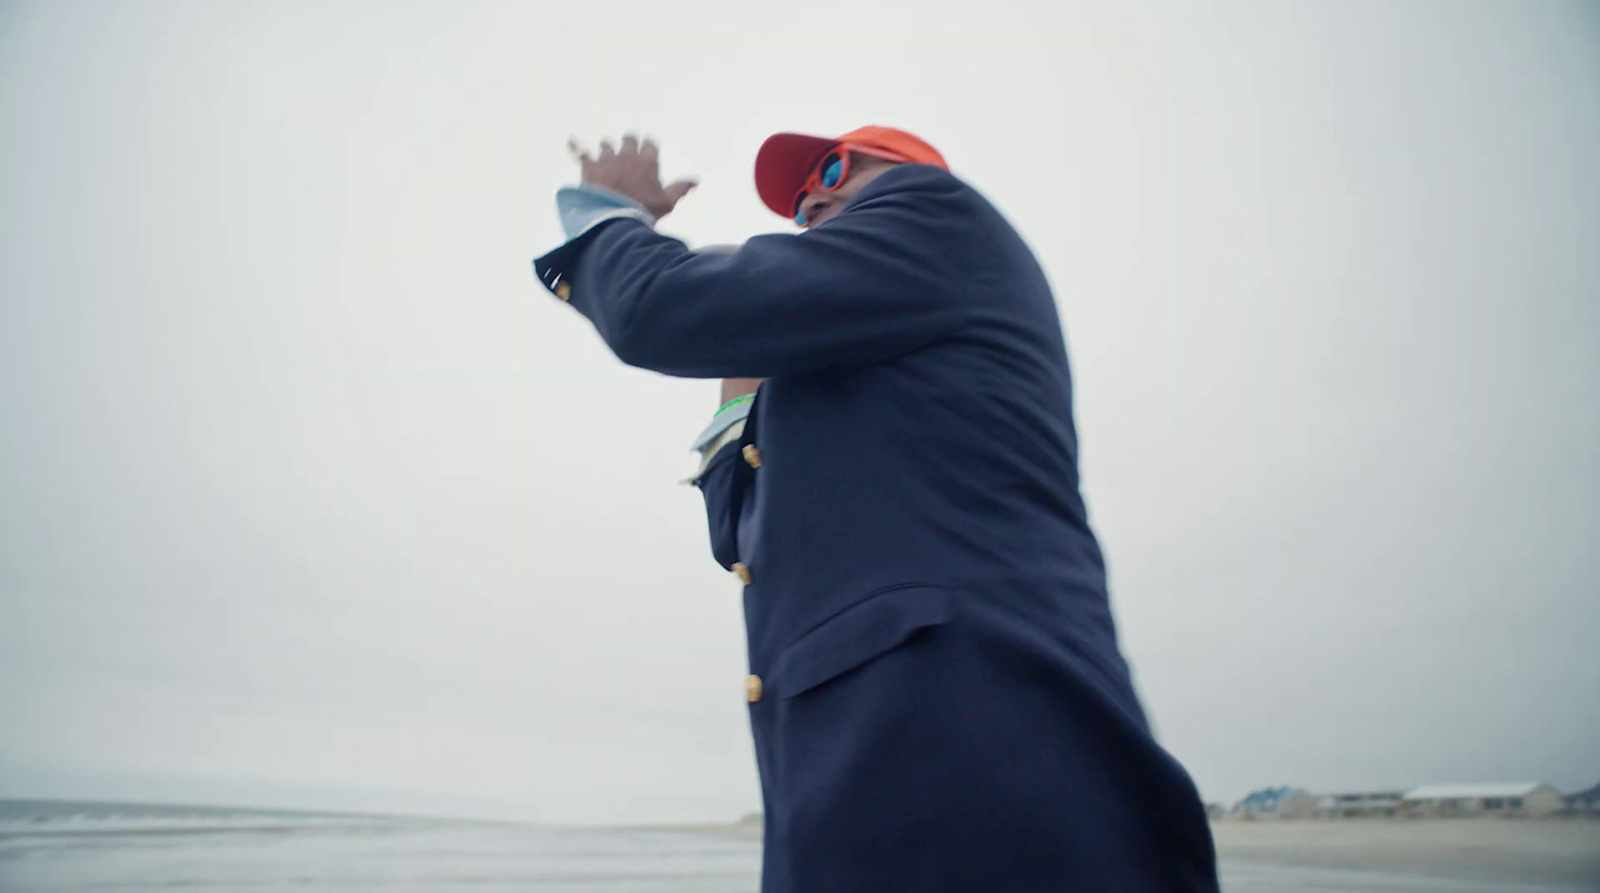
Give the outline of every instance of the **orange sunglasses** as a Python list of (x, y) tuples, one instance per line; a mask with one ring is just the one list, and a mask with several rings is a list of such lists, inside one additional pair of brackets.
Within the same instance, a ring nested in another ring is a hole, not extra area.
[(794, 223), (804, 229), (808, 224), (802, 204), (812, 192), (826, 193), (835, 190), (847, 180), (850, 172), (850, 157), (854, 152), (895, 161), (905, 161), (904, 157), (884, 150), (844, 143), (828, 151), (814, 168), (804, 184), (797, 193), (792, 204)]

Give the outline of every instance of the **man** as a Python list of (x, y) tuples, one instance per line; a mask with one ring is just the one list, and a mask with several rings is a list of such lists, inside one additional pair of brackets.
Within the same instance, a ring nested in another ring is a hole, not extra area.
[(1216, 891), (1214, 853), (1202, 806), (1189, 777), (1152, 739), (1116, 644), (1100, 552), (1079, 493), (1070, 378), (1056, 307), (1045, 277), (1022, 239), (987, 201), (955, 176), (932, 146), (904, 131), (869, 126), (833, 139), (779, 133), (764, 144), (756, 160), (757, 190), (767, 207), (803, 227), (801, 234), (757, 236), (733, 253), (697, 253), (651, 229), (694, 185), (660, 183), (655, 145), (630, 139), (581, 159), (584, 185), (558, 196), (570, 241), (534, 263), (542, 282), (589, 319), (623, 362), (676, 376), (725, 378), (726, 406), (699, 440), (706, 459), (696, 481), (705, 496), (714, 555), (742, 581), (750, 668), (747, 691), (765, 810), (764, 893), (881, 893), (901, 891)]

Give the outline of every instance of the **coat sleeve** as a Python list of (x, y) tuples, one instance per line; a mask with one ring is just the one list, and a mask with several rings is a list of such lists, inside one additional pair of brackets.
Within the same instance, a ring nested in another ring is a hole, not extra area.
[(746, 465), (739, 457), (739, 444), (736, 440), (721, 447), (694, 482), (701, 492), (705, 503), (708, 531), (713, 557), (725, 569), (729, 569), (739, 559), (737, 534), (744, 493)]
[(970, 219), (970, 191), (958, 180), (931, 167), (909, 166), (882, 174), (835, 219), (802, 234), (757, 236), (733, 254), (700, 254), (634, 220), (609, 221), (542, 260), (541, 279), (589, 319), (615, 354), (630, 365), (684, 377), (761, 377), (877, 362), (915, 350), (958, 329), (971, 313), (971, 266), (963, 255), (974, 248), (961, 231)]

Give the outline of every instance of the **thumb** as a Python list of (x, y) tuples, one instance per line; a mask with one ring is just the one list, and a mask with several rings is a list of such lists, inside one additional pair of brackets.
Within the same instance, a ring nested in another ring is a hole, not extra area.
[(679, 180), (665, 187), (663, 191), (668, 199), (674, 206), (691, 191), (698, 186), (698, 182), (693, 180)]

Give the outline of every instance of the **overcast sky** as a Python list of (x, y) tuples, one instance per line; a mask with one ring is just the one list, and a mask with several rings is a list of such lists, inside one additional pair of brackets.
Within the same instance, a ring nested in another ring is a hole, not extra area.
[(626, 2), (622, 3), (3, 3), (0, 17), (0, 794), (426, 810), (587, 822), (732, 818), (760, 806), (746, 718), (740, 585), (710, 560), (687, 444), (717, 403), (716, 386), (623, 368), (579, 316), (537, 288), (528, 261), (560, 240), (552, 191), (575, 175), (563, 143), (641, 128), (662, 140), (664, 173), (704, 180), (664, 228), (696, 245), (787, 229), (756, 200), (750, 170), (759, 141), (778, 129), (832, 134), (875, 122), (918, 131), (1009, 216), (1037, 252), (1056, 289), (1075, 369), (1086, 496), (1108, 554), (1124, 648), (1160, 735), (1212, 800), (1283, 782), (1323, 790), (1462, 781), (1541, 780), (1574, 789), (1600, 774), (1600, 5), (1548, 2), (1131, 4)]

